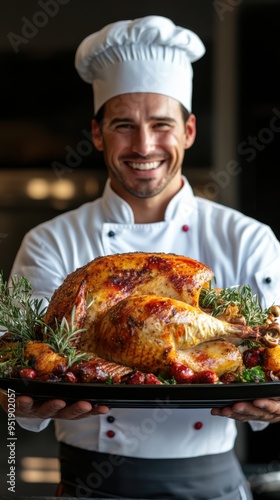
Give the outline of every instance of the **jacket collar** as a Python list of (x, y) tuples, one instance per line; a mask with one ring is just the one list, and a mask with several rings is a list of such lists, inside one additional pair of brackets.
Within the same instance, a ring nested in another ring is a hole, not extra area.
[[(114, 192), (111, 187), (109, 178), (105, 186), (102, 198), (102, 202), (105, 219), (109, 222), (117, 223), (134, 224), (134, 215), (130, 205)], [(164, 220), (167, 221), (179, 219), (180, 220), (184, 220), (189, 213), (194, 209), (194, 195), (191, 187), (186, 178), (182, 175), (183, 185), (181, 189), (172, 199), (169, 203), (166, 209)]]

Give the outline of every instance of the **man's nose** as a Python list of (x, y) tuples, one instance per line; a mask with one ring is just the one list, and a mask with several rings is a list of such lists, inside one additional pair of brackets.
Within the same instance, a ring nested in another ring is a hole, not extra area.
[(144, 127), (140, 127), (135, 133), (134, 135), (133, 146), (133, 151), (144, 156), (148, 155), (150, 153), (154, 150), (155, 144), (155, 137), (152, 131), (148, 128)]

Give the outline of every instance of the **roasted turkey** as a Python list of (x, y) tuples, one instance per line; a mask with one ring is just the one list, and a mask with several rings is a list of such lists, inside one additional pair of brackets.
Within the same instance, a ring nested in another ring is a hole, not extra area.
[(74, 308), (75, 312), (75, 326), (84, 330), (76, 340), (76, 346), (80, 351), (93, 353), (99, 359), (98, 363), (93, 359), (75, 365), (75, 375), (86, 380), (92, 380), (102, 372), (96, 370), (97, 364), (99, 369), (104, 359), (104, 374), (110, 362), (114, 368), (114, 376), (120, 380), (125, 374), (130, 376), (134, 369), (166, 377), (172, 376), (175, 366), (182, 364), (197, 373), (206, 370), (211, 370), (219, 376), (228, 372), (241, 370), (243, 366), (242, 357), (238, 349), (231, 340), (235, 338), (259, 338), (261, 334), (260, 328), (253, 328), (242, 324), (234, 324), (214, 317), (199, 308), (199, 296), (203, 288), (209, 288), (214, 273), (208, 266), (190, 258), (173, 254), (133, 252), (131, 253), (111, 255), (97, 258), (70, 274), (56, 291), (51, 299), (44, 321), (52, 328), (65, 317), (69, 322)]
[[(106, 359), (129, 366), (135, 366), (144, 371), (153, 371), (167, 377), (172, 364), (179, 362), (191, 367), (207, 368), (220, 365), (219, 372), (228, 370), (232, 359), (231, 369), (237, 368), (236, 362), (240, 362), (242, 357), (238, 355), (238, 350), (232, 343), (230, 348), (223, 343), (214, 342), (212, 351), (209, 350), (210, 341), (235, 337), (256, 337), (255, 331), (250, 327), (231, 324), (217, 319), (182, 301), (154, 295), (145, 295), (139, 296), (133, 295), (121, 301), (109, 310), (102, 318), (99, 324), (97, 337), (87, 338), (86, 350), (95, 352)], [(199, 345), (204, 345), (208, 342), (207, 348), (204, 348), (204, 358), (198, 349), (189, 349)], [(205, 356), (208, 349), (207, 358), (213, 359), (209, 362)]]
[(51, 299), (44, 321), (53, 328), (64, 317), (70, 322), (73, 307), (75, 307), (75, 322), (77, 327), (87, 329), (81, 340), (80, 348), (85, 348), (98, 333), (98, 323), (105, 313), (120, 301), (129, 296), (133, 295), (154, 294), (168, 297), (185, 302), (197, 308), (201, 288), (208, 287), (214, 275), (212, 270), (204, 264), (190, 258), (173, 254), (133, 252), (131, 253), (111, 255), (97, 258), (67, 276), (63, 283), (54, 293)]
[[(46, 313), (35, 323), (30, 334), (23, 342), (8, 331), (2, 338), (0, 344), (0, 360), (4, 377), (16, 372), (21, 377), (36, 378), (53, 381), (141, 384), (161, 384), (170, 378), (178, 383), (214, 383), (219, 381), (230, 383), (243, 377), (247, 367), (262, 366), (268, 379), (280, 379), (280, 359), (279, 350), (280, 324), (275, 320), (280, 314), (279, 306), (273, 306), (253, 322), (250, 314), (250, 323), (258, 326), (249, 326), (242, 310), (232, 297), (230, 289), (212, 289), (210, 283), (215, 274), (208, 266), (191, 258), (173, 254), (133, 252), (97, 258), (67, 276), (51, 298)], [(258, 342), (257, 346), (249, 347), (239, 346), (243, 339), (252, 339)], [(226, 303), (226, 307), (216, 310), (216, 317), (212, 312), (213, 293), (218, 305)], [(250, 294), (250, 308), (256, 299)], [(246, 288), (242, 300), (248, 300)], [(258, 369), (255, 376), (259, 377)], [(13, 329), (13, 319), (10, 324)]]
[[(25, 358), (36, 372), (39, 379), (51, 379), (51, 375), (58, 377), (63, 377), (70, 372), (76, 377), (76, 381), (87, 383), (105, 383), (110, 379), (112, 383), (150, 383), (157, 384), (161, 383), (157, 376), (168, 379), (175, 375), (175, 379), (179, 382), (180, 372), (174, 373), (182, 366), (189, 368), (188, 377), (184, 376), (184, 382), (192, 382), (202, 373), (208, 370), (217, 375), (214, 381), (218, 381), (218, 377), (229, 372), (238, 372), (244, 369), (242, 355), (236, 346), (229, 342), (219, 340), (217, 341), (204, 342), (192, 348), (183, 350), (173, 350), (173, 355), (169, 357), (165, 365), (160, 358), (162, 351), (158, 354), (156, 350), (152, 349), (154, 356), (143, 356), (141, 352), (134, 364), (127, 366), (123, 363), (117, 363), (106, 358), (90, 353), (90, 358), (75, 363), (68, 368), (66, 358), (55, 352), (43, 342), (32, 341), (28, 342), (25, 348)], [(129, 361), (133, 358), (128, 357)]]
[(63, 356), (55, 352), (50, 346), (43, 342), (29, 341), (25, 347), (25, 359), (29, 361), (39, 376), (43, 374), (54, 373), (59, 371), (62, 372), (67, 366), (67, 359)]
[[(108, 361), (92, 353), (90, 355), (90, 359), (78, 362), (71, 366), (71, 371), (78, 376), (81, 382), (106, 382), (109, 376), (114, 383), (120, 383), (123, 377), (133, 372), (132, 368), (124, 366)], [(49, 346), (45, 342), (29, 341), (25, 348), (25, 359), (30, 361), (31, 366), (35, 369), (38, 376), (41, 377), (41, 376), (53, 374), (58, 376), (66, 372), (67, 368), (67, 358), (57, 353)]]

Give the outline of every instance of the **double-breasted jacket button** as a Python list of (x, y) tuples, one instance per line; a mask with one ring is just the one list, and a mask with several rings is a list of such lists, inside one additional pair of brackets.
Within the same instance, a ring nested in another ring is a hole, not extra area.
[(115, 421), (115, 417), (114, 417), (110, 415), (110, 416), (107, 417), (107, 420), (109, 423), (113, 423)]
[(107, 437), (110, 438), (114, 438), (115, 434), (116, 433), (112, 430), (108, 430), (106, 433)]

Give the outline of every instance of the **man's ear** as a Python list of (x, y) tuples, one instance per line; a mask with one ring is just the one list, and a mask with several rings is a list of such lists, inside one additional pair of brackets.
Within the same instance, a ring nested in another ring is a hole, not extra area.
[(93, 143), (95, 147), (98, 151), (102, 151), (104, 150), (103, 143), (103, 139), (102, 132), (99, 125), (95, 119), (93, 119), (92, 122), (92, 137)]
[(185, 124), (185, 149), (189, 149), (193, 144), (195, 140), (196, 136), (196, 118), (194, 114), (190, 114), (190, 115), (186, 123)]

